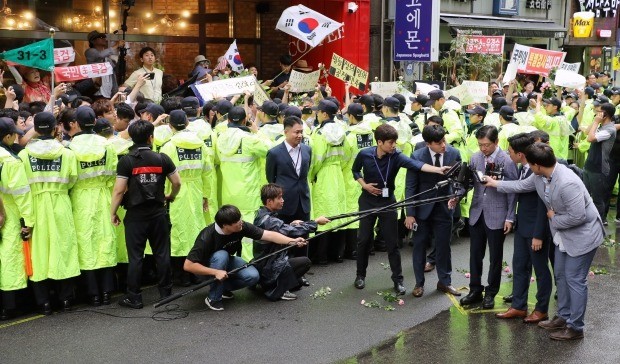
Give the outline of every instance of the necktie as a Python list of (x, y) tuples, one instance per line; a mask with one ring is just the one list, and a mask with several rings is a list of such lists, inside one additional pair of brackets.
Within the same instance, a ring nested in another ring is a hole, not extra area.
[(520, 179), (522, 180), (526, 178), (525, 177), (527, 173), (528, 169), (524, 167), (525, 168), (522, 168)]
[(437, 153), (434, 155), (435, 159), (434, 166), (438, 167), (442, 167), (441, 166), (440, 160), (441, 154)]

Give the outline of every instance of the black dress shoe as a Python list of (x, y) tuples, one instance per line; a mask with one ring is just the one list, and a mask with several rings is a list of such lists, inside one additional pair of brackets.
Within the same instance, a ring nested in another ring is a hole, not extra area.
[(52, 311), (51, 304), (48, 302), (47, 302), (42, 305), (41, 306), (41, 313), (46, 316), (52, 315)]
[(301, 285), (306, 286), (310, 286), (310, 282), (304, 277), (300, 277)]
[(343, 263), (344, 261), (344, 259), (343, 258), (339, 256), (340, 257), (336, 257), (335, 262), (338, 263)]
[(495, 300), (494, 302), (495, 297), (494, 295), (490, 295), (486, 294), (484, 297), (482, 305), (483, 310), (484, 309), (492, 309), (494, 308)]
[(513, 294), (510, 294), (510, 295), (503, 297), (503, 301), (507, 303), (512, 303), (513, 299)]
[(3, 320), (8, 320), (14, 317), (15, 317), (15, 311), (11, 309), (7, 309), (3, 308), (1, 311), (0, 316), (0, 320), (5, 321)]
[(73, 310), (72, 309), (72, 308), (70, 300), (63, 300), (62, 303), (62, 309), (64, 312)]
[(91, 306), (92, 306), (96, 307), (101, 306), (101, 298), (97, 295), (93, 296), (92, 295), (90, 302)]
[(460, 300), (460, 304), (463, 306), (464, 305), (469, 305), (484, 301), (483, 300), (483, 297), (482, 292), (476, 291), (471, 291), (471, 292)]
[(139, 301), (134, 301), (129, 298), (130, 297), (126, 297), (121, 300), (117, 303), (121, 306), (130, 308), (135, 309), (142, 309), (143, 307), (143, 303)]
[(406, 289), (401, 282), (398, 282), (394, 284), (394, 291), (395, 291), (397, 295), (405, 295), (406, 293)]
[(363, 289), (365, 286), (365, 282), (364, 277), (358, 276), (355, 281), (354, 284), (355, 288), (359, 289)]
[(104, 292), (102, 296), (102, 304), (105, 305), (110, 305), (111, 303), (111, 294), (108, 292)]

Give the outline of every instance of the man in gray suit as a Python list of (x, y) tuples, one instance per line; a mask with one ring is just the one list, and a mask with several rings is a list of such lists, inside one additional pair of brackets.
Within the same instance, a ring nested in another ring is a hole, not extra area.
[(551, 331), (550, 338), (557, 340), (571, 340), (583, 338), (584, 319), (587, 301), (587, 276), (594, 256), (604, 237), (604, 227), (596, 208), (583, 183), (573, 171), (557, 162), (552, 148), (546, 144), (536, 143), (526, 149), (526, 158), (535, 176), (531, 176), (525, 180), (509, 182), (488, 180), (486, 186), (497, 187), (499, 192), (522, 193), (536, 190), (546, 206), (553, 241), (557, 248), (555, 252), (555, 268), (554, 272), (558, 296), (558, 313), (552, 320), (540, 322), (539, 326)]
[[(494, 299), (500, 288), (504, 237), (511, 231), (515, 216), (516, 195), (512, 194), (503, 194), (494, 189), (490, 189), (476, 180), (474, 186), (474, 194), (470, 208), (469, 219), (471, 244), (470, 245), (470, 291), (468, 295), (461, 299), (461, 305), (469, 305), (482, 301), (483, 309), (490, 309), (494, 307)], [(512, 180), (518, 179), (516, 166), (507, 153), (498, 147), (498, 129), (491, 125), (485, 125), (475, 133), (480, 151), (471, 156), (470, 166), (476, 171), (480, 171), (490, 178)], [(483, 264), (487, 242), (489, 247), (489, 259), (490, 263), (486, 289), (481, 283)]]

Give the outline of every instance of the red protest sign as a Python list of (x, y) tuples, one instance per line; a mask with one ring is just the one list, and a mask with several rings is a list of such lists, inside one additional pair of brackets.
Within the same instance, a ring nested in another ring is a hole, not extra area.
[(465, 38), (465, 53), (492, 54), (499, 55), (503, 55), (504, 45), (504, 36), (494, 36), (472, 35), (466, 35)]

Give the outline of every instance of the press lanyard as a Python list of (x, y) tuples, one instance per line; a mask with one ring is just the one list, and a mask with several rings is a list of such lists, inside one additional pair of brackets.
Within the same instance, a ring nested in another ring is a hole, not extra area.
[(385, 178), (384, 178), (380, 168), (379, 167), (375, 156), (376, 154), (377, 147), (375, 147), (375, 153), (373, 153), (373, 159), (374, 161), (380, 176), (384, 184), (384, 190), (387, 189), (387, 182), (389, 174), (390, 163), (391, 159), (391, 153), (388, 158), (388, 162), (387, 167), (386, 174)]

